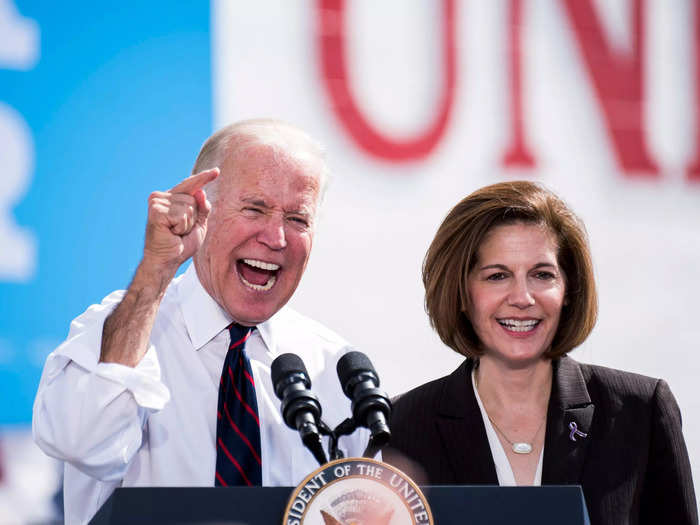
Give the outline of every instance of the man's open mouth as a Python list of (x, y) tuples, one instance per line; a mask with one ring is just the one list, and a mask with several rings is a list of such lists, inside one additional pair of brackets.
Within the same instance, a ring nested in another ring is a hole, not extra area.
[(252, 289), (258, 291), (266, 291), (271, 289), (275, 284), (280, 266), (276, 264), (259, 260), (251, 259), (239, 259), (236, 264), (238, 273), (243, 284)]

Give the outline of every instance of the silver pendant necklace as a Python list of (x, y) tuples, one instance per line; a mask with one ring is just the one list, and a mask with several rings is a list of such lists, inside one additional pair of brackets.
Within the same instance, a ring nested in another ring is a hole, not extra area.
[[(512, 442), (506, 435), (496, 424), (488, 413), (488, 412), (484, 406), (484, 411), (492, 425), (511, 446), (512, 451), (517, 454), (528, 454), (532, 452), (534, 439), (535, 439), (546, 419), (546, 413), (545, 415), (533, 436), (530, 442)], [(478, 382), (475, 375), (475, 386), (478, 392)]]
[(540, 424), (532, 438), (529, 442), (514, 442), (509, 439), (506, 435), (496, 424), (485, 409), (485, 411), (489, 420), (493, 426), (503, 437), (511, 446), (513, 452), (517, 454), (527, 454), (531, 453), (533, 449), (533, 445), (532, 443), (542, 427), (543, 424), (546, 417), (542, 419)]

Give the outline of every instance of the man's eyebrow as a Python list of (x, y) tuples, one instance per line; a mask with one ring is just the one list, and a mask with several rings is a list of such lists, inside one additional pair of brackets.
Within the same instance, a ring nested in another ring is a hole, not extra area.
[(241, 200), (245, 203), (253, 205), (264, 208), (268, 208), (270, 207), (265, 201), (265, 200), (258, 197), (243, 197)]
[(306, 205), (303, 205), (295, 209), (285, 210), (285, 213), (292, 214), (294, 214), (306, 216), (312, 216), (313, 212), (311, 207)]
[[(241, 200), (243, 203), (266, 209), (270, 209), (272, 208), (263, 198), (259, 197), (252, 196), (250, 197), (242, 197)], [(294, 214), (304, 216), (312, 217), (314, 215), (313, 208), (314, 207), (304, 204), (297, 208), (288, 210), (284, 210), (284, 213), (289, 214)]]

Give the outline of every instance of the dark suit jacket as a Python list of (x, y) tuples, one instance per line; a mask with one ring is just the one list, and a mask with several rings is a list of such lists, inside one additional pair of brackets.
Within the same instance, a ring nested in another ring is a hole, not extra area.
[[(665, 381), (598, 366), (580, 364), (567, 356), (553, 361), (553, 382), (547, 417), (542, 476), (542, 484), (578, 484), (582, 485), (592, 524), (698, 524), (698, 518), (689, 460), (681, 429), (680, 410)], [(467, 360), (450, 375), (423, 385), (401, 396), (395, 401), (391, 422), (392, 437), (390, 447), (383, 452), (383, 460), (414, 473), (407, 459), (420, 464), (426, 477), (420, 481), (430, 484), (499, 484), (481, 414), (471, 384), (472, 360)], [(586, 438), (570, 439), (569, 422), (575, 422), (579, 430), (587, 434)]]

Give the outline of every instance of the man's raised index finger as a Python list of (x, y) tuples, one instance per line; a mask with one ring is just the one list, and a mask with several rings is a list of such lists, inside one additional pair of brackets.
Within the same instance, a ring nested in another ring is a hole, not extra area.
[(183, 193), (191, 195), (213, 180), (219, 175), (220, 171), (218, 167), (202, 171), (188, 177), (170, 190), (171, 193)]

